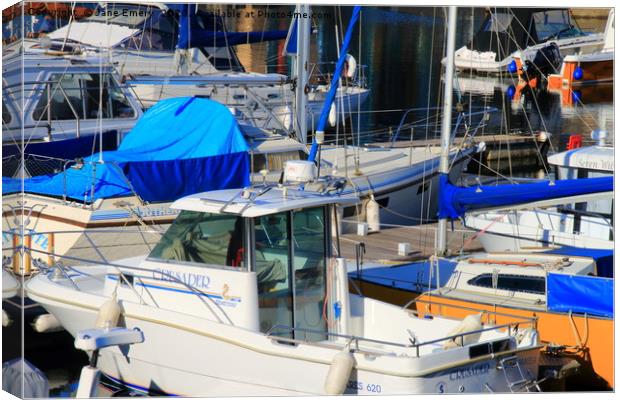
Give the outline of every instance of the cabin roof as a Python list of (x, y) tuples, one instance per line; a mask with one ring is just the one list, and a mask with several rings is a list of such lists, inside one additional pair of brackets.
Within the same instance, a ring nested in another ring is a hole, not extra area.
[(245, 217), (258, 217), (295, 209), (316, 207), (331, 204), (356, 204), (359, 200), (357, 196), (345, 195), (324, 194), (313, 191), (306, 191), (291, 187), (285, 189), (274, 186), (265, 187), (262, 186), (247, 190), (252, 194), (250, 198), (243, 198), (243, 189), (229, 189), (199, 193), (182, 198), (174, 202), (171, 207), (175, 209), (222, 214), (236, 214)]
[(575, 275), (585, 275), (594, 271), (594, 259), (587, 257), (583, 257), (549, 254), (536, 252), (534, 253), (481, 253), (473, 254), (466, 259), (458, 263), (456, 269), (465, 273), (472, 274), (478, 274), (498, 270), (498, 274), (505, 274), (531, 276), (544, 276), (546, 272)]
[(583, 168), (586, 169), (606, 171), (613, 173), (614, 169), (614, 150), (612, 147), (596, 146), (587, 146), (555, 154), (548, 156), (548, 162), (552, 165), (563, 167)]

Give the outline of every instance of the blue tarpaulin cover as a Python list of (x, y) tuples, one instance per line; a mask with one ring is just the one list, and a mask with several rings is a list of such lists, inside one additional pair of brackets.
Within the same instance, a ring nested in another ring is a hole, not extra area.
[(209, 29), (209, 26), (201, 27), (196, 16), (196, 9), (195, 4), (184, 5), (184, 4), (174, 8), (180, 10), (179, 31), (179, 35), (177, 45), (177, 49), (184, 49), (206, 47), (226, 47), (241, 44), (252, 43), (282, 39), (286, 38), (288, 31), (283, 30), (252, 32), (230, 32), (217, 30), (218, 24), (214, 25), (216, 29)]
[(564, 246), (559, 248), (546, 251), (544, 253), (569, 256), (592, 257), (596, 263), (598, 277), (614, 278), (613, 267), (614, 249), (597, 249), (579, 248), (567, 246)]
[[(82, 169), (70, 168), (64, 173), (24, 179), (24, 191), (38, 194), (61, 196), (66, 192), (67, 197), (80, 201), (91, 202), (97, 199), (131, 195), (133, 189), (144, 201), (172, 201), (187, 195), (203, 191), (243, 187), (249, 185), (249, 162), (248, 147), (235, 119), (226, 107), (214, 101), (200, 98), (183, 97), (164, 100), (151, 107), (125, 137), (116, 151), (103, 152), (103, 164), (98, 163), (99, 153), (84, 159)], [(3, 177), (3, 194), (21, 191), (22, 180)]]
[(546, 182), (489, 186), (459, 187), (450, 184), (446, 174), (441, 174), (440, 182), (439, 218), (458, 218), (462, 216), (468, 211), (534, 202), (549, 199), (603, 192), (613, 191), (613, 176), (579, 179), (556, 180), (553, 184)]
[(586, 313), (592, 315), (613, 318), (613, 279), (589, 276), (573, 275), (554, 273), (549, 273), (547, 280), (547, 306), (550, 311), (581, 313)]

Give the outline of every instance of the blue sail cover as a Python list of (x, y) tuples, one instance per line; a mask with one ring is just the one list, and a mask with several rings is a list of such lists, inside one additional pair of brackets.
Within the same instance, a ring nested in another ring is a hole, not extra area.
[(288, 30), (281, 30), (258, 32), (226, 32), (223, 28), (223, 24), (219, 23), (214, 23), (212, 29), (208, 26), (201, 27), (198, 21), (195, 4), (180, 4), (173, 8), (180, 11), (179, 28), (179, 35), (177, 45), (177, 49), (184, 49), (206, 47), (227, 47), (242, 44), (284, 39), (287, 38)]
[(597, 316), (612, 318), (614, 313), (613, 308), (614, 303), (613, 288), (614, 279), (589, 276), (585, 276), (553, 273), (549, 273), (547, 279), (547, 306), (550, 311), (563, 312), (584, 313)]
[[(134, 190), (143, 200), (151, 202), (175, 200), (184, 196), (203, 191), (249, 186), (249, 157), (247, 145), (236, 121), (228, 109), (219, 103), (201, 98), (183, 97), (163, 100), (150, 108), (126, 136), (116, 151), (109, 151), (102, 154), (104, 163), (98, 163), (99, 153), (84, 159), (82, 169), (70, 168), (64, 173), (25, 179), (23, 183), (25, 192), (56, 196), (65, 196), (80, 201), (91, 202), (97, 199), (131, 195)], [(20, 191), (22, 183), (20, 179), (3, 178), (3, 194)]]
[[(359, 18), (361, 7), (356, 5), (353, 10), (342, 44), (340, 51), (340, 56), (337, 62), (334, 74), (330, 85), (330, 89), (325, 99), (316, 130), (318, 132), (323, 132), (326, 126), (331, 106), (335, 98), (338, 87), (338, 84), (343, 71), (346, 59), (347, 53), (353, 33), (353, 30)], [(310, 150), (308, 159), (314, 162), (318, 149), (318, 145), (314, 139)]]
[(494, 186), (458, 187), (449, 183), (447, 174), (441, 174), (440, 181), (439, 218), (458, 218), (463, 216), (466, 212), (474, 210), (529, 203), (549, 199), (613, 191), (613, 176), (581, 179), (556, 180), (553, 185), (549, 182), (498, 185)]

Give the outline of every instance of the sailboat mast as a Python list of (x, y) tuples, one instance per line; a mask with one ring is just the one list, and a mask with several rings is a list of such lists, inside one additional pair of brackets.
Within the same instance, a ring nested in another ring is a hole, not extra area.
[(307, 96), (305, 92), (308, 82), (308, 75), (307, 71), (309, 48), (310, 18), (310, 6), (306, 4), (301, 4), (298, 8), (301, 16), (297, 19), (297, 49), (296, 72), (297, 81), (296, 90), (296, 116), (298, 132), (298, 136), (304, 144), (307, 143)]
[[(439, 170), (440, 174), (448, 176), (449, 172), (449, 156), (451, 129), (453, 93), (454, 58), (455, 48), (456, 18), (457, 6), (450, 6), (448, 12), (447, 51), (444, 87), (443, 114), (441, 136), (441, 149), (440, 166)], [(440, 218), (438, 222), (436, 252), (439, 256), (446, 254), (447, 244), (446, 236), (447, 234), (447, 218)]]

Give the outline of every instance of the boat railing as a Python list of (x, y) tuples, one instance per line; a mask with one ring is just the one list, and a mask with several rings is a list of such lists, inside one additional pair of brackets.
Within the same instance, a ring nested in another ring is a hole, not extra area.
[[(278, 342), (283, 342), (293, 344), (309, 344), (332, 348), (345, 348), (350, 346), (351, 350), (361, 353), (374, 354), (381, 353), (378, 351), (372, 351), (367, 348), (361, 348), (359, 343), (365, 343), (402, 348), (411, 348), (415, 349), (416, 357), (420, 358), (420, 349), (426, 346), (435, 345), (441, 342), (455, 341), (457, 343), (465, 343), (465, 337), (472, 335), (480, 335), (485, 332), (504, 330), (508, 336), (513, 337), (517, 335), (520, 326), (529, 324), (535, 329), (535, 322), (536, 318), (528, 318), (523, 317), (523, 321), (516, 321), (497, 325), (493, 324), (489, 324), (485, 327), (456, 334), (443, 336), (439, 338), (419, 343), (412, 340), (408, 343), (386, 341), (359, 336), (312, 329), (308, 328), (292, 327), (280, 324), (275, 325), (264, 334), (268, 337)], [(342, 343), (338, 344), (333, 341), (323, 341), (309, 340), (308, 334), (317, 335), (321, 335), (338, 339), (343, 339)], [(498, 340), (494, 340), (490, 342), (473, 343), (472, 345), (478, 345), (484, 343), (489, 343), (489, 353), (493, 352), (491, 344)], [(297, 333), (301, 334), (302, 338), (297, 338)], [(506, 336), (498, 339), (505, 340)]]
[[(470, 126), (465, 126), (465, 135), (468, 136), (473, 137), (481, 127), (485, 125), (486, 120), (489, 113), (497, 111), (497, 109), (489, 107), (481, 111), (474, 111), (466, 113), (460, 112), (457, 118), (451, 137), (453, 141), (462, 122), (469, 118), (482, 115), (482, 117), (475, 128), (472, 130)], [(430, 108), (414, 108), (406, 109), (403, 114), (396, 130), (390, 139), (391, 145), (393, 148), (400, 135), (402, 129), (411, 129), (417, 127), (426, 127), (428, 122), (425, 120), (420, 123), (416, 122), (412, 123), (406, 123), (408, 117), (410, 113), (418, 111), (428, 112), (430, 110), (438, 111), (442, 108), (434, 107)]]
[[(458, 304), (454, 304), (438, 301), (438, 299), (428, 299), (416, 298), (411, 300), (401, 307), (402, 309), (415, 316), (421, 318), (429, 315), (434, 316), (440, 316), (445, 317), (443, 308), (448, 308), (461, 310), (464, 313), (481, 313), (486, 319), (486, 324), (492, 324), (496, 321), (498, 316), (510, 319), (517, 325), (522, 324), (529, 325), (535, 328), (537, 327), (538, 316), (529, 317), (506, 313), (495, 311), (483, 310)], [(414, 309), (409, 307), (420, 304), (424, 304), (423, 310)], [(432, 307), (440, 309), (438, 312), (431, 312)]]
[[(336, 66), (337, 62), (332, 61), (328, 62), (309, 63), (308, 81), (315, 84), (320, 83), (328, 84), (331, 82)], [(347, 78), (348, 82), (352, 83), (353, 85), (365, 88), (367, 87), (367, 78), (369, 65), (359, 64), (356, 67), (356, 72), (354, 78)], [(290, 64), (284, 63), (280, 64), (268, 64), (264, 65), (265, 74), (272, 70), (288, 69)]]
[[(84, 270), (90, 267), (105, 267), (112, 268), (117, 272), (119, 279), (123, 281), (136, 297), (140, 303), (144, 305), (149, 304), (142, 295), (135, 289), (133, 280), (128, 278), (128, 271), (152, 273), (152, 269), (126, 265), (108, 261), (92, 240), (88, 241), (102, 261), (95, 260), (69, 255), (63, 255), (40, 249), (33, 248), (31, 242), (17, 242), (11, 247), (7, 248), (3, 247), (3, 251), (13, 250), (13, 254), (22, 254), (32, 259), (32, 253), (39, 253), (48, 257), (48, 263), (41, 260), (35, 260), (35, 264), (43, 274), (54, 270), (68, 280), (77, 291), (83, 291), (68, 272), (73, 271), (84, 276)], [(223, 308), (203, 291), (183, 281), (177, 277), (163, 270), (158, 270), (158, 274), (170, 281), (181, 285), (194, 294), (199, 301), (206, 307), (219, 323), (234, 324)], [(92, 230), (91, 234), (96, 231), (108, 233), (136, 233), (132, 231), (120, 230)], [(71, 266), (65, 266), (63, 260), (75, 263), (80, 263), (80, 271)], [(54, 234), (63, 233), (79, 233), (88, 234), (82, 231), (58, 231)], [(34, 234), (49, 234), (50, 232), (25, 233), (23, 236), (27, 237)], [(212, 306), (218, 309), (223, 318), (215, 312)], [(159, 306), (154, 302), (149, 305), (159, 308)]]

